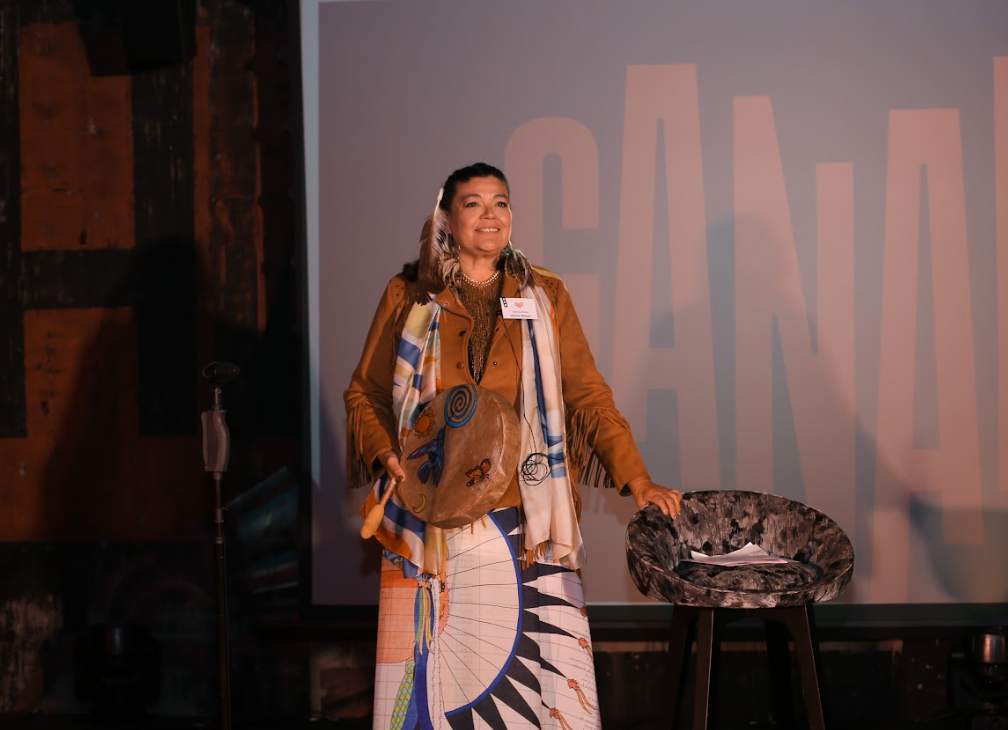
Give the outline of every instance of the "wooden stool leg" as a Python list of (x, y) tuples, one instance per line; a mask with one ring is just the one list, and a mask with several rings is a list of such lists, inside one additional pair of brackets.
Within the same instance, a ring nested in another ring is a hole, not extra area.
[(810, 730), (825, 730), (825, 722), (819, 683), (818, 658), (818, 648), (814, 634), (814, 617), (812, 613), (812, 603), (789, 611), (789, 626), (793, 636), (801, 683)]
[(791, 668), (788, 643), (788, 632), (785, 626), (778, 621), (768, 620), (765, 624), (771, 686), (773, 694), (774, 708), (778, 727), (782, 728), (791, 729), (795, 727), (791, 688)]
[(672, 730), (676, 730), (680, 720), (684, 698), (688, 664), (695, 632), (695, 626), (697, 618), (697, 608), (677, 605), (673, 609), (673, 614), (668, 654), (669, 678), (672, 689), (670, 714)]
[(697, 654), (694, 717), (693, 730), (706, 730), (710, 708), (710, 694), (714, 648), (715, 610), (711, 608), (703, 608), (698, 611), (697, 622)]

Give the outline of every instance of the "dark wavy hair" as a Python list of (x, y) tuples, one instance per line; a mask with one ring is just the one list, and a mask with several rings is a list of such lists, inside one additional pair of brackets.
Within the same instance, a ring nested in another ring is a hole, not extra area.
[(510, 197), (510, 188), (506, 177), (501, 170), (489, 164), (482, 162), (478, 162), (456, 170), (449, 175), (443, 186), (443, 193), (439, 207), (447, 213), (450, 209), (456, 195), (459, 184), (467, 182), (474, 179), (492, 177), (503, 183)]

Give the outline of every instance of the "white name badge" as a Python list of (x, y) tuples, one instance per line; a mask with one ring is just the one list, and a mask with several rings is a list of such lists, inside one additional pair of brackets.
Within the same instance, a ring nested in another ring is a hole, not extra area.
[(503, 298), (500, 299), (501, 305), (501, 311), (504, 319), (523, 319), (532, 320), (537, 319), (536, 301), (532, 298)]

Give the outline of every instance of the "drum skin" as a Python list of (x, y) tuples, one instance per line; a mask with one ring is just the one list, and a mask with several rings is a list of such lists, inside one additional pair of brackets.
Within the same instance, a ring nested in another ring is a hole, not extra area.
[(519, 422), (513, 406), (498, 394), (476, 385), (461, 385), (441, 393), (424, 406), (405, 442), (400, 463), (407, 477), (398, 487), (399, 498), (409, 512), (423, 521), (444, 529), (461, 527), (483, 517), (497, 504), (516, 472), (520, 446)]

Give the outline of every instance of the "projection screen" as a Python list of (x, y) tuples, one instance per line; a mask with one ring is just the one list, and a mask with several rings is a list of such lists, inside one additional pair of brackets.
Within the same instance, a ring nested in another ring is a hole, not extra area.
[[(308, 240), (314, 602), (322, 604), (376, 603), (379, 546), (359, 540), (359, 507), (366, 494), (345, 487), (343, 395), (383, 288), (405, 261), (417, 258), (420, 227), (449, 171), (481, 159), (503, 168), (511, 181), (515, 246), (566, 281), (598, 362), (657, 482), (683, 490), (744, 489), (782, 494), (823, 510), (848, 531), (857, 552), (855, 579), (844, 600), (859, 603), (1008, 602), (1008, 273), (1008, 5), (998, 0), (851, 0), (838, 4), (772, 0), (511, 0), (377, 0), (349, 2), (301, 1)], [(582, 487), (586, 593), (593, 604), (642, 601), (625, 570), (624, 530), (634, 505), (611, 492)]]

